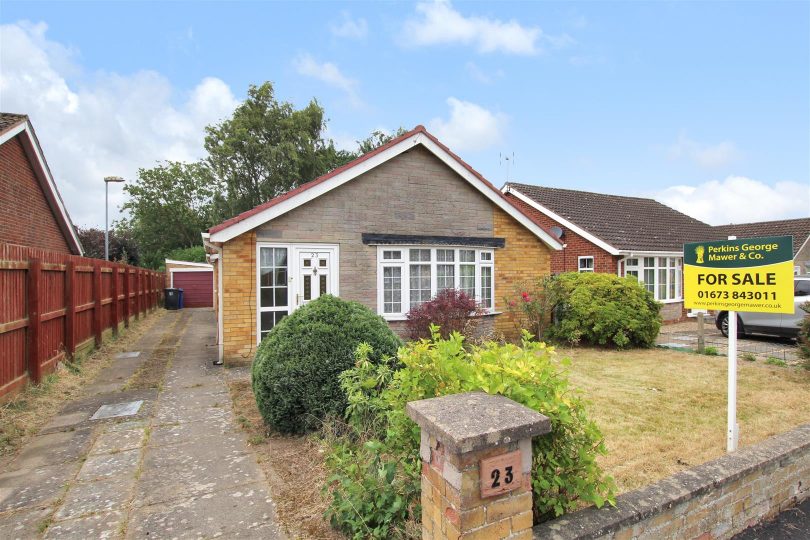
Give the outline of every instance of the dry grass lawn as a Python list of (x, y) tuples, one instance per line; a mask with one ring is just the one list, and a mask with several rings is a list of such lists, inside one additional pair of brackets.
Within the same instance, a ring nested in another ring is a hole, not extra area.
[[(599, 460), (608, 473), (614, 477), (621, 492), (642, 487), (683, 469), (706, 462), (725, 453), (727, 372), (727, 359), (660, 349), (635, 350), (622, 352), (580, 348), (575, 349), (559, 348), (559, 357), (571, 357), (570, 377), (572, 384), (583, 391), (589, 403), (589, 415), (601, 427), (610, 454)], [(810, 372), (803, 369), (771, 366), (758, 362), (738, 361), (738, 420), (740, 432), (740, 447), (749, 446), (769, 437), (810, 421)]]

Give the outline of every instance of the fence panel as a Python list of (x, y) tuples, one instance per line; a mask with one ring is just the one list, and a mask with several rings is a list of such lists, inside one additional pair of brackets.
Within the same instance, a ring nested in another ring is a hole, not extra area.
[(103, 332), (109, 329), (116, 333), (121, 322), (127, 327), (131, 317), (137, 318), (158, 306), (163, 278), (161, 273), (125, 265), (22, 246), (0, 243), (0, 398), (17, 390), (30, 381), (36, 383), (45, 375), (56, 369), (57, 364), (73, 355), (76, 349), (94, 342), (98, 345)]

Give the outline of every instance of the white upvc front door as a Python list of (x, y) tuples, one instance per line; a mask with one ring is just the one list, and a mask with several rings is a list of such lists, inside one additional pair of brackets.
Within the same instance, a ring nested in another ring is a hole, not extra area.
[(282, 319), (297, 308), (325, 294), (339, 295), (338, 276), (339, 249), (337, 245), (311, 244), (281, 244), (257, 242), (257, 343)]

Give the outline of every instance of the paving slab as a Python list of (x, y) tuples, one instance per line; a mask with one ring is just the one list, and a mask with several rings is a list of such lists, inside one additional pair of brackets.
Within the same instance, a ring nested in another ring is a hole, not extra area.
[(93, 482), (85, 482), (72, 485), (66, 495), (63, 503), (55, 514), (55, 519), (59, 520), (82, 517), (92, 514), (103, 513), (119, 510), (126, 507), (132, 497), (132, 489), (135, 483), (134, 475), (129, 476), (117, 476)]
[(82, 518), (60, 521), (53, 523), (47, 530), (44, 536), (45, 539), (110, 539), (118, 537), (120, 533), (121, 523), (125, 517), (122, 512), (109, 512), (109, 513), (90, 515)]
[(228, 397), (220, 397), (211, 400), (213, 404), (218, 402), (219, 406), (202, 406), (198, 407), (190, 406), (178, 406), (176, 407), (160, 405), (154, 418), (156, 424), (170, 424), (188, 422), (192, 422), (207, 419), (218, 419), (229, 420), (232, 416)]
[(26, 509), (8, 514), (0, 514), (0, 537), (4, 540), (27, 540), (38, 537), (40, 524), (44, 523), (49, 517), (52, 512), (50, 507), (41, 508)]
[(139, 506), (197, 496), (215, 491), (255, 482), (259, 478), (263, 478), (253, 456), (247, 453), (244, 441), (235, 437), (216, 441), (209, 440), (205, 445), (193, 443), (148, 448), (143, 465), (143, 471), (136, 489), (135, 504)]
[(33, 469), (21, 469), (0, 475), (0, 512), (28, 507), (41, 506), (53, 503), (62, 495), (64, 486), (73, 479), (79, 467), (79, 463), (72, 463), (55, 465)]
[(118, 453), (123, 451), (136, 449), (142, 446), (146, 430), (146, 426), (139, 426), (128, 429), (105, 430), (102, 434), (98, 436), (95, 443), (92, 448), (90, 455)]
[(275, 508), (262, 481), (181, 500), (169, 505), (161, 504), (143, 507), (134, 511), (129, 524), (127, 538), (147, 538), (152, 539), (197, 537), (248, 538), (280, 539), (285, 538), (275, 524)]
[(140, 448), (111, 454), (90, 455), (85, 462), (76, 478), (77, 482), (84, 482), (107, 478), (126, 476), (134, 476), (139, 464), (141, 451)]
[(93, 441), (93, 432), (90, 428), (70, 431), (51, 433), (34, 437), (14, 460), (5, 467), (6, 471), (10, 471), (22, 469), (32, 469), (79, 460), (87, 454)]
[(152, 447), (196, 442), (203, 444), (202, 439), (224, 437), (241, 436), (241, 432), (233, 424), (230, 418), (220, 417), (211, 417), (192, 422), (172, 423), (152, 426), (148, 445)]

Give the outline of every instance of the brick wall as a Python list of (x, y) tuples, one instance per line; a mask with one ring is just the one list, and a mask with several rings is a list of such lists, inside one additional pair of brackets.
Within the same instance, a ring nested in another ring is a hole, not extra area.
[(645, 488), (618, 496), (616, 507), (589, 508), (534, 527), (535, 540), (613, 539), (727, 539), (755, 524), (799, 503), (810, 496), (810, 423), (789, 432), (691, 469), (684, 471)]
[(53, 213), (20, 141), (18, 135), (0, 146), (0, 221), (0, 242), (46, 249), (67, 254), (71, 253), (69, 246)]
[(513, 295), (515, 286), (522, 281), (533, 280), (550, 273), (552, 250), (505, 212), (496, 208), (494, 212), (494, 236), (505, 238), (505, 248), (495, 252), (495, 309), (504, 313), (495, 320), (495, 330), (509, 339), (515, 339), (519, 336), (513, 320), (509, 317), (506, 309), (504, 297)]
[(223, 322), (223, 355), (231, 364), (252, 362), (256, 346), (256, 289), (255, 232), (248, 232), (226, 243), (222, 248), (223, 266), (222, 272), (223, 302), (222, 310)]
[(564, 230), (564, 237), (562, 241), (566, 244), (566, 249), (553, 252), (551, 259), (551, 273), (558, 273), (578, 270), (578, 256), (593, 256), (595, 272), (617, 274), (618, 262), (621, 257), (614, 256), (600, 247), (552, 219), (515, 197), (507, 195), (511, 201), (523, 211), (540, 223), (548, 230), (555, 225)]

